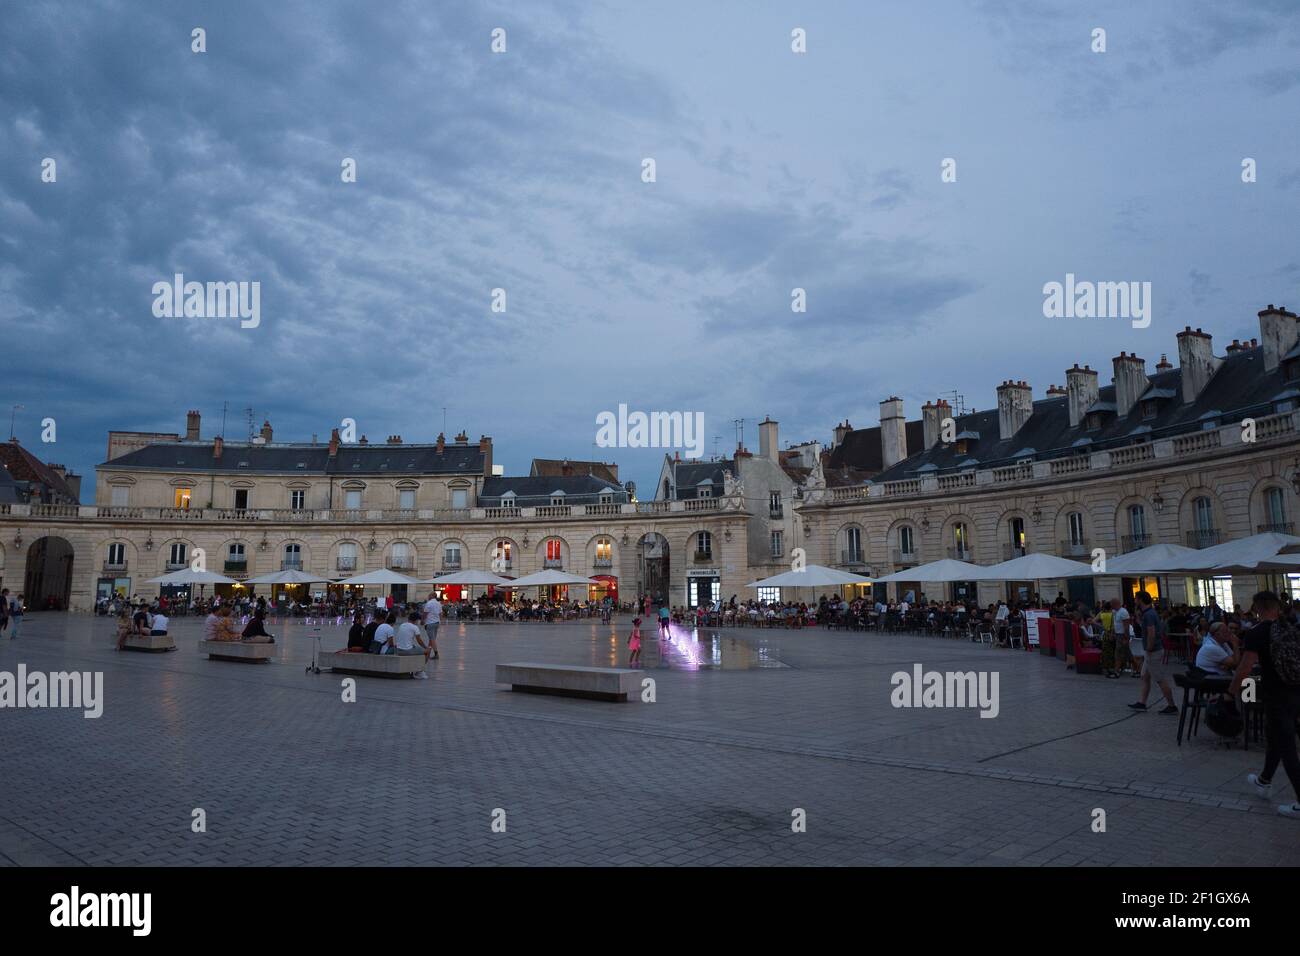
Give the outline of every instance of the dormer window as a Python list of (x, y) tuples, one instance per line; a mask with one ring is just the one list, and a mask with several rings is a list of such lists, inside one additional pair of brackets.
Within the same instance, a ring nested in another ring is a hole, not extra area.
[(1142, 419), (1152, 419), (1156, 417), (1158, 413), (1158, 406), (1156, 401), (1152, 400), (1148, 400), (1143, 402), (1141, 407)]
[(963, 439), (955, 442), (956, 454), (961, 455), (967, 454), (967, 449), (968, 445), (967, 440)]
[(1087, 416), (1085, 422), (1086, 429), (1091, 431), (1100, 430), (1102, 423), (1100, 413), (1093, 413), (1088, 415)]

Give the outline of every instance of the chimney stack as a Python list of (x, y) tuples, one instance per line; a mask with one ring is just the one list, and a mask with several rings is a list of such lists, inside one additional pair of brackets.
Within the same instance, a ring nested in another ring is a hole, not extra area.
[(906, 426), (902, 399), (892, 395), (888, 400), (880, 402), (880, 430), (883, 464), (886, 470), (907, 457)]
[(1166, 354), (1162, 353), (1159, 361), (1156, 366), (1156, 371), (1159, 372), (1169, 370), (1173, 368), (1172, 364), (1169, 362)]
[(390, 445), (398, 445), (402, 444), (402, 440), (400, 435), (391, 435), (387, 437), (386, 443)]
[(1284, 306), (1275, 307), (1270, 303), (1266, 309), (1258, 313), (1260, 325), (1260, 338), (1264, 351), (1264, 367), (1266, 371), (1272, 371), (1278, 368), (1281, 360), (1300, 340), (1300, 328), (1297, 324), (1297, 316), (1285, 310)]
[(1213, 356), (1211, 336), (1200, 329), (1193, 330), (1188, 326), (1177, 335), (1181, 374), (1182, 398), (1183, 402), (1189, 404), (1196, 400), (1215, 373), (1223, 363), (1223, 359)]
[(775, 462), (779, 460), (778, 427), (778, 422), (771, 420), (769, 415), (759, 425), (759, 456)]
[(1068, 390), (1064, 387), (1053, 384), (1046, 389), (1046, 398), (1052, 398), (1059, 397), (1068, 395)]
[(200, 412), (196, 410), (190, 410), (187, 414), (186, 441), (200, 441), (200, 423), (201, 419)]
[(490, 436), (480, 436), (479, 449), (483, 457), (484, 465), (483, 473), (485, 477), (491, 477), (493, 473), (493, 448)]
[(340, 434), (338, 428), (332, 428), (331, 435), (328, 447), (328, 458), (336, 458), (340, 444)]
[(571, 476), (573, 473), (573, 468), (571, 463), (566, 459), (561, 462), (560, 470), (562, 476)]
[(273, 432), (272, 427), (268, 420), (264, 420), (263, 426), (261, 428), (260, 435), (265, 443), (270, 444), (272, 441)]
[(1145, 360), (1135, 355), (1130, 355), (1122, 351), (1120, 356), (1113, 358), (1115, 394), (1118, 418), (1122, 419), (1127, 417), (1143, 393), (1148, 389), (1150, 384), (1145, 372)]
[(927, 401), (922, 407), (923, 429), (923, 439), (924, 451), (933, 448), (942, 438), (942, 424), (944, 419), (951, 416), (951, 407), (947, 401), (942, 398), (932, 403)]
[(1032, 391), (1027, 382), (1007, 380), (997, 388), (999, 420), (999, 438), (1004, 441), (1012, 438), (1033, 414)]
[(457, 445), (468, 445), (468, 436), (466, 432), (463, 431), (456, 435), (454, 440)]
[(837, 424), (834, 430), (833, 437), (833, 447), (839, 447), (843, 442), (848, 433), (853, 429), (847, 419), (843, 423)]
[(1085, 365), (1081, 368), (1077, 363), (1072, 368), (1066, 371), (1066, 387), (1070, 426), (1075, 429), (1082, 423), (1087, 409), (1097, 402), (1099, 394), (1098, 372)]
[(213, 458), (219, 461), (222, 457), (224, 440), (223, 440), (222, 436), (215, 436), (213, 443)]
[(359, 439), (358, 444), (364, 446), (369, 444), (367, 437), (363, 434)]
[(441, 432), (437, 435), (436, 446), (436, 450), (438, 454), (443, 454), (445, 447), (445, 435)]

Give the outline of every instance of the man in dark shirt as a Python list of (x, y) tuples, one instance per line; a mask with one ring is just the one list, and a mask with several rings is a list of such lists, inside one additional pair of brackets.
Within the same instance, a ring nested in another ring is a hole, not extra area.
[(366, 651), (373, 636), (373, 629), (370, 636), (366, 636), (366, 629), (364, 625), (364, 614), (358, 610), (353, 617), (353, 623), (349, 631), (347, 647), (349, 651), (358, 652)]
[(1163, 661), (1162, 641), (1164, 634), (1164, 625), (1154, 607), (1152, 599), (1146, 591), (1139, 591), (1136, 596), (1139, 618), (1137, 630), (1146, 652), (1141, 676), (1142, 680), (1139, 701), (1129, 705), (1130, 709), (1143, 712), (1147, 709), (1147, 699), (1154, 683), (1164, 696), (1166, 706), (1158, 712), (1162, 715), (1175, 715), (1180, 712), (1173, 699), (1172, 682), (1168, 667)]
[[(1266, 733), (1266, 750), (1263, 770), (1258, 774), (1248, 774), (1247, 781), (1259, 796), (1267, 798), (1271, 795), (1273, 776), (1279, 764), (1283, 766), (1297, 798), (1300, 799), (1300, 757), (1297, 753), (1296, 734), (1296, 721), (1300, 711), (1300, 687), (1283, 682), (1274, 665), (1271, 652), (1272, 629), (1276, 626), (1280, 615), (1280, 601), (1274, 593), (1266, 591), (1255, 594), (1252, 608), (1259, 622), (1243, 635), (1241, 659), (1230, 685), (1229, 700), (1237, 700), (1244, 680), (1250, 675), (1255, 665), (1259, 664), (1258, 698), (1264, 709)], [(1279, 814), (1300, 820), (1300, 802), (1278, 805)]]
[(143, 602), (138, 605), (132, 619), (132, 630), (135, 635), (146, 636), (150, 635), (151, 625), (150, 616), (146, 606)]
[(363, 627), (363, 635), (366, 651), (371, 651), (371, 645), (375, 643), (375, 633), (377, 629), (383, 622), (378, 610), (376, 609), (374, 616), (370, 622)]

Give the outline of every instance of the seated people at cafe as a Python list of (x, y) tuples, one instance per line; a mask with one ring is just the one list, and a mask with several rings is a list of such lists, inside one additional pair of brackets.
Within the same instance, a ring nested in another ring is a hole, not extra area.
[(256, 611), (242, 632), (241, 638), (244, 642), (255, 643), (274, 643), (274, 638), (264, 628), (264, 612)]
[(385, 615), (375, 629), (372, 641), (369, 646), (370, 652), (379, 654), (391, 653), (395, 632), (396, 612), (380, 610), (376, 613)]
[(366, 635), (365, 616), (362, 611), (356, 611), (353, 617), (353, 622), (349, 632), (347, 650), (354, 653), (366, 651), (372, 637)]
[(169, 619), (161, 608), (157, 613), (152, 616), (151, 623), (150, 635), (155, 636), (166, 636), (168, 632)]
[(1204, 637), (1195, 659), (1195, 667), (1211, 676), (1232, 676), (1238, 662), (1238, 651), (1233, 637), (1225, 624), (1217, 621), (1211, 627), (1210, 633)]

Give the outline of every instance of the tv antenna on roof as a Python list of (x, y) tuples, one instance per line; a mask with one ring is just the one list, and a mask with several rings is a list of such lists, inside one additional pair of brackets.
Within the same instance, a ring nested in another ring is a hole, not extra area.
[(955, 389), (948, 392), (942, 393), (941, 397), (947, 398), (951, 398), (950, 404), (953, 410), (954, 417), (964, 416), (967, 412), (964, 395)]
[(245, 409), (248, 425), (248, 443), (251, 447), (253, 443), (255, 434), (255, 422), (254, 409), (250, 406)]
[(743, 447), (743, 427), (746, 419), (742, 418), (733, 419), (733, 423), (736, 427), (736, 443), (737, 451)]

